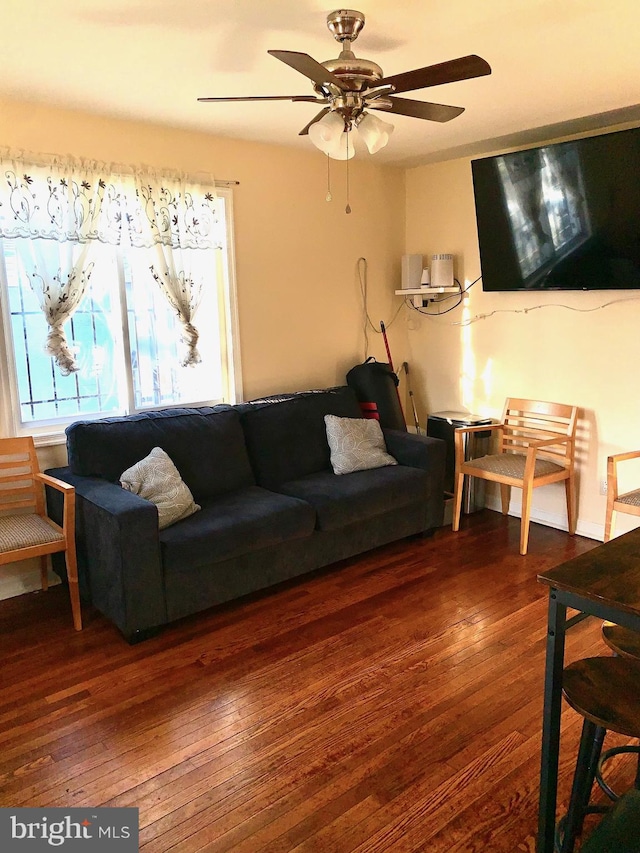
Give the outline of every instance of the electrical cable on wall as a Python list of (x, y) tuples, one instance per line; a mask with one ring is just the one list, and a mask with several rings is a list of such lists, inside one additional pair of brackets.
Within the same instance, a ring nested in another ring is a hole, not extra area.
[(443, 311), (431, 311), (415, 306), (410, 299), (405, 298), (405, 303), (407, 307), (425, 316), (432, 316), (434, 317), (441, 316), (457, 308), (463, 301), (465, 296), (468, 292), (481, 278), (480, 276), (464, 288), (462, 286), (458, 280), (454, 278), (454, 282), (458, 287), (458, 293), (451, 294), (442, 296), (438, 299), (430, 299), (431, 304), (437, 306), (445, 303), (449, 300), (453, 299), (457, 300), (455, 304), (447, 308)]
[(541, 304), (521, 309), (498, 309), (463, 320), (452, 322), (451, 325), (463, 326), (468, 326), (481, 320), (487, 319), (497, 314), (502, 313), (527, 314), (533, 311), (545, 308), (560, 308), (580, 313), (589, 313), (603, 309), (621, 303), (631, 301), (640, 301), (640, 297), (628, 297), (608, 301), (600, 305), (589, 308), (580, 308), (560, 303)]
[[(497, 309), (457, 321), (450, 321), (449, 325), (454, 326), (466, 327), (481, 320), (488, 319), (498, 314), (527, 314), (533, 311), (546, 308), (560, 308), (580, 313), (591, 313), (621, 303), (632, 301), (640, 301), (640, 297), (631, 296), (611, 300), (599, 305), (589, 308), (580, 308), (560, 303), (538, 304), (530, 307), (519, 309)], [(463, 288), (458, 279), (454, 280), (459, 289), (457, 293), (442, 295), (437, 299), (429, 299), (431, 306), (440, 306), (455, 298), (456, 302), (443, 310), (434, 311), (415, 306), (411, 298), (405, 297), (394, 314), (390, 322), (386, 324), (386, 328), (390, 327), (397, 318), (403, 307), (427, 317), (435, 318), (443, 316), (459, 307), (470, 290), (475, 285), (482, 279), (481, 274), (472, 282)], [(357, 262), (363, 305), (363, 328), (365, 348), (365, 361), (369, 355), (369, 330), (373, 330), (377, 334), (381, 334), (380, 330), (373, 322), (368, 314), (367, 291), (367, 258), (361, 257)]]
[[(373, 323), (368, 313), (368, 292), (367, 269), (367, 259), (361, 256), (357, 262), (357, 266), (361, 293), (363, 304), (363, 323), (364, 345), (364, 355), (365, 361), (369, 356), (369, 340), (368, 336), (369, 330), (373, 330), (377, 334), (382, 334), (380, 328)], [(390, 322), (385, 324), (386, 329), (390, 328), (397, 318), (403, 306), (402, 301), (393, 316)]]
[[(451, 321), (449, 325), (465, 327), (498, 314), (526, 314), (533, 311), (546, 308), (561, 308), (580, 313), (590, 313), (621, 303), (631, 301), (640, 301), (640, 297), (632, 296), (611, 300), (602, 304), (588, 308), (581, 308), (560, 303), (538, 304), (530, 307), (519, 309), (497, 309), (468, 318), (457, 321)], [(442, 316), (460, 306), (465, 296), (476, 283), (482, 279), (481, 275), (463, 289), (457, 279), (453, 279), (460, 289), (458, 294), (446, 295), (437, 300), (432, 300), (432, 304), (439, 305), (451, 299), (457, 299), (456, 303), (443, 311), (430, 311), (415, 306), (409, 298), (405, 298), (403, 303), (409, 309), (428, 317), (437, 317)]]

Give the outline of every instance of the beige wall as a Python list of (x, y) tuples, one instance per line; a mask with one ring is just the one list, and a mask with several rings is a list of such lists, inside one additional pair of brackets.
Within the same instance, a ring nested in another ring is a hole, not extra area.
[[(602, 537), (606, 497), (599, 494), (600, 481), (606, 477), (606, 455), (640, 446), (640, 395), (638, 391), (637, 366), (640, 350), (640, 295), (628, 291), (572, 293), (483, 293), (479, 282), (471, 289), (468, 304), (438, 319), (417, 316), (408, 337), (409, 361), (419, 378), (421, 414), (449, 409), (499, 417), (506, 396), (519, 396), (577, 404), (582, 410), (580, 425), (578, 531), (594, 538)], [(456, 256), (458, 280), (468, 285), (480, 275), (480, 267), (470, 160), (463, 159), (407, 170), (407, 229), (406, 252), (428, 254), (451, 251)], [(563, 487), (554, 485), (535, 492), (533, 516), (555, 526), (567, 526)], [(520, 492), (513, 491), (512, 506), (519, 513)], [(621, 532), (631, 527), (622, 516), (617, 529)], [(483, 317), (464, 327), (459, 321)], [(640, 483), (640, 468), (634, 483)]]
[[(244, 398), (275, 392), (343, 383), (346, 370), (363, 358), (362, 305), (357, 269), (358, 257), (367, 257), (371, 317), (388, 321), (398, 304), (393, 294), (404, 243), (404, 171), (380, 167), (366, 156), (350, 162), (351, 215), (345, 214), (345, 163), (332, 163), (333, 202), (326, 203), (326, 159), (310, 146), (309, 151), (253, 143), (15, 102), (0, 100), (0, 144), (37, 152), (54, 152), (114, 161), (213, 173), (218, 178), (240, 181), (234, 192), (236, 260)], [(385, 351), (379, 336), (373, 335), (372, 353), (382, 359)], [(389, 331), (398, 347), (402, 347), (401, 323)]]
[[(249, 399), (268, 393), (344, 384), (346, 371), (364, 358), (361, 293), (357, 271), (358, 257), (367, 258), (369, 307), (374, 321), (389, 320), (398, 302), (393, 296), (393, 276), (398, 277), (404, 242), (404, 171), (378, 166), (366, 154), (350, 162), (351, 215), (345, 214), (345, 163), (332, 163), (332, 189), (334, 201), (326, 203), (326, 158), (309, 144), (309, 151), (227, 139), (129, 121), (123, 121), (0, 99), (0, 146), (80, 156), (130, 164), (145, 163), (153, 166), (213, 173), (217, 178), (240, 181), (234, 192), (236, 267), (244, 398)], [(42, 466), (64, 462), (62, 448), (41, 448)], [(399, 358), (403, 358), (402, 324), (395, 324), (388, 334)], [(384, 361), (384, 348), (379, 335), (371, 334), (371, 353)]]

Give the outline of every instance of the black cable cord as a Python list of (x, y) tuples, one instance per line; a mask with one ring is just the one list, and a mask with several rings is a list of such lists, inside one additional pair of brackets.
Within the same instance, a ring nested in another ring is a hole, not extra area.
[(482, 276), (480, 276), (463, 289), (459, 281), (454, 279), (459, 289), (458, 293), (444, 296), (437, 300), (431, 300), (435, 305), (439, 305), (450, 299), (456, 298), (458, 302), (443, 311), (428, 311), (415, 306), (408, 298), (405, 298), (405, 304), (413, 310), (423, 315), (436, 317), (443, 316), (447, 313), (456, 309), (462, 303), (464, 296), (477, 282), (481, 280)]

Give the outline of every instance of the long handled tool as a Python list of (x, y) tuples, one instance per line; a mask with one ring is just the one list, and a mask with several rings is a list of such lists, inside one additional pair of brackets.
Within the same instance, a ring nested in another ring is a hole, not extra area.
[(409, 374), (409, 367), (407, 362), (405, 361), (402, 366), (404, 370), (407, 381), (407, 386), (413, 414), (414, 422), (417, 434), (420, 434), (420, 430), (419, 421), (415, 404), (413, 392), (410, 385)]
[[(389, 366), (392, 372), (395, 373), (395, 371), (387, 338), (385, 325), (383, 321), (380, 321), (380, 327), (382, 334), (384, 342), (388, 360)], [(399, 390), (397, 382), (395, 385), (398, 402), (403, 417), (404, 419), (404, 413), (401, 400)]]

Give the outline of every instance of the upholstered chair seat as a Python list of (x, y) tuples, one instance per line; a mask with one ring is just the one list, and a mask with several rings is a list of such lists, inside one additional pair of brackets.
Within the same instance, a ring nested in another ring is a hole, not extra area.
[[(499, 475), (521, 479), (524, 477), (527, 458), (524, 454), (506, 453), (502, 454), (489, 455), (468, 461), (465, 467), (494, 473)], [(563, 470), (562, 466), (545, 459), (536, 459), (534, 465), (534, 476), (541, 476)]]

